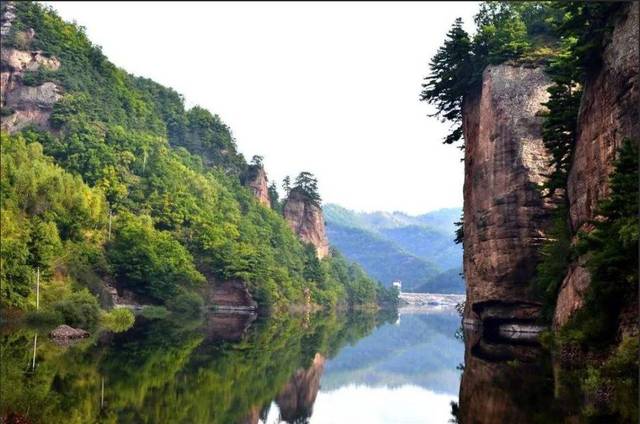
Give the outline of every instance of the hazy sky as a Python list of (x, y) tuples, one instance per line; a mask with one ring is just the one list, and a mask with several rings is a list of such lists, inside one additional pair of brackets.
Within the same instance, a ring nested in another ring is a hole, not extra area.
[(440, 143), (449, 126), (426, 116), (433, 109), (418, 98), (429, 60), (437, 49), (455, 18), (461, 15), (470, 31), (472, 17), (478, 6), (472, 2), (379, 3), (206, 3), (202, 2), (114, 3), (50, 2), (65, 20), (73, 20), (86, 27), (89, 36), (115, 64), (136, 75), (148, 77), (183, 94), (189, 107), (198, 104), (221, 116), (232, 130), (240, 151), (249, 159), (255, 154), (264, 155), (268, 178), (277, 180), (305, 169), (317, 175), (323, 200), (358, 210), (399, 210), (415, 214), (462, 204), (463, 169), (460, 150)]

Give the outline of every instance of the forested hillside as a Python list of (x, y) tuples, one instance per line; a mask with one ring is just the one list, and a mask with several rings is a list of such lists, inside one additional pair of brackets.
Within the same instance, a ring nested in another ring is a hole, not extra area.
[[(141, 301), (178, 310), (196, 310), (203, 305), (203, 295), (220, 281), (242, 280), (262, 308), (274, 310), (307, 299), (324, 306), (372, 304), (394, 296), (338, 255), (321, 260), (295, 236), (279, 213), (261, 205), (240, 182), (249, 165), (237, 150), (231, 131), (218, 116), (198, 106), (186, 110), (183, 98), (173, 90), (115, 67), (87, 38), (82, 27), (65, 22), (51, 10), (35, 2), (3, 3), (3, 46), (2, 159), (2, 227), (1, 274), (3, 307), (31, 310), (35, 304), (34, 285), (38, 269), (41, 277), (40, 309), (71, 324), (84, 320), (82, 311), (89, 310), (95, 316), (98, 305), (108, 307), (105, 282), (132, 293)], [(11, 108), (12, 97), (53, 85), (59, 96), (45, 122), (30, 121), (22, 103)], [(35, 66), (25, 69), (12, 69), (12, 59), (36, 50), (39, 56), (59, 60), (59, 66)]]
[(329, 237), (332, 244), (342, 251), (348, 259), (355, 261), (374, 277), (387, 285), (398, 279), (403, 283), (403, 290), (442, 293), (464, 293), (464, 284), (460, 275), (462, 271), (462, 248), (454, 242), (455, 234), (455, 224), (460, 218), (460, 209), (444, 209), (417, 216), (412, 216), (399, 212), (387, 213), (383, 212), (361, 213), (348, 210), (337, 205), (329, 204), (324, 209)]

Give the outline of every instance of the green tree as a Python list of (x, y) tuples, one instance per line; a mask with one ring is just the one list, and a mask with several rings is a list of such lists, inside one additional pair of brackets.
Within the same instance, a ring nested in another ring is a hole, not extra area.
[(279, 199), (279, 195), (277, 189), (276, 183), (275, 182), (271, 182), (271, 183), (268, 187), (268, 192), (270, 203), (270, 208), (279, 213), (283, 212), (282, 211), (282, 207), (281, 203)]
[(137, 293), (159, 301), (166, 301), (175, 297), (180, 293), (181, 289), (192, 289), (205, 282), (204, 276), (197, 271), (193, 263), (193, 258), (190, 253), (167, 232), (154, 229), (151, 218), (143, 216), (135, 217), (123, 214), (118, 217), (114, 241), (107, 247), (107, 256), (113, 267), (114, 273), (119, 283)]
[(291, 190), (296, 190), (302, 193), (315, 204), (319, 206), (321, 202), (321, 198), (318, 191), (317, 180), (313, 174), (309, 172), (303, 171), (296, 178), (294, 186)]
[(436, 112), (432, 116), (440, 117), (443, 121), (450, 121), (453, 126), (452, 132), (445, 137), (444, 144), (450, 144), (462, 139), (462, 105), (464, 96), (468, 93), (471, 85), (469, 78), (472, 72), (471, 61), (471, 41), (468, 34), (463, 28), (462, 18), (457, 18), (447, 35), (443, 45), (438, 50), (430, 62), (430, 73), (425, 79), (420, 97), (420, 101), (426, 101), (436, 107)]

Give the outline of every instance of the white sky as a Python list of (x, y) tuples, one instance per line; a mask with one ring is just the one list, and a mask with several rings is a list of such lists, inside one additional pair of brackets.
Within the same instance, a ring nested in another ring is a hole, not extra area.
[(232, 129), (240, 151), (249, 159), (255, 154), (263, 155), (269, 179), (278, 179), (306, 170), (317, 175), (322, 200), (358, 210), (399, 210), (414, 214), (462, 204), (463, 167), (460, 150), (440, 143), (449, 126), (426, 116), (433, 109), (418, 99), (422, 79), (428, 72), (428, 61), (438, 48), (454, 19), (461, 15), (469, 31), (478, 3), (466, 2), (241, 3), (169, 2), (147, 3), (46, 2), (55, 8), (63, 18), (85, 26), (89, 37), (115, 64), (136, 75), (148, 77), (183, 94), (189, 107), (198, 104), (219, 115)]

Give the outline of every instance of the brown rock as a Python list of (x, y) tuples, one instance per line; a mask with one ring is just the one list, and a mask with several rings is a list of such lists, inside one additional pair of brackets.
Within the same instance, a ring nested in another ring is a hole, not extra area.
[(312, 244), (316, 249), (319, 260), (329, 255), (329, 245), (325, 230), (325, 226), (324, 219), (321, 207), (310, 200), (305, 193), (300, 190), (292, 189), (284, 205), (284, 217), (293, 231), (299, 236), (302, 241)]
[(208, 294), (208, 303), (214, 305), (220, 311), (253, 311), (257, 309), (257, 304), (251, 295), (245, 283), (235, 280), (231, 280), (220, 283), (212, 283), (210, 286), (211, 288)]
[[(587, 77), (579, 111), (577, 136), (573, 160), (568, 179), (567, 193), (570, 209), (570, 221), (573, 232), (590, 231), (589, 221), (597, 219), (596, 210), (598, 203), (608, 195), (609, 191), (608, 181), (616, 154), (624, 139), (628, 137), (636, 140), (640, 139), (638, 63), (640, 59), (638, 42), (639, 36), (639, 2), (629, 2), (614, 21), (613, 30), (603, 49), (603, 62), (601, 67)], [(554, 318), (555, 327), (562, 326), (583, 303), (583, 295), (589, 286), (590, 276), (580, 265), (572, 264), (560, 290)]]
[(48, 129), (48, 122), (53, 106), (61, 97), (61, 88), (52, 82), (46, 82), (38, 86), (25, 86), (22, 81), (25, 72), (32, 72), (42, 68), (57, 70), (61, 64), (57, 58), (44, 56), (41, 51), (27, 51), (3, 47), (0, 56), (0, 103), (2, 107), (13, 110), (13, 114), (2, 118), (1, 127), (9, 132), (18, 131), (28, 125), (33, 124), (44, 129)]
[(551, 201), (544, 199), (537, 187), (543, 183), (548, 172), (549, 156), (543, 144), (541, 133), (542, 118), (538, 114), (548, 97), (547, 89), (551, 83), (541, 67), (503, 65), (489, 66), (484, 70), (482, 86), (479, 92), (465, 99), (463, 124), (465, 143), (464, 224), (464, 267), (467, 286), (467, 308), (465, 315), (470, 318), (483, 318), (483, 311), (506, 318), (533, 319), (539, 311), (539, 305), (530, 294), (530, 286), (538, 260), (538, 248), (545, 238), (545, 231), (550, 221)]
[(266, 172), (262, 166), (251, 165), (248, 170), (243, 180), (244, 185), (250, 188), (254, 195), (263, 206), (270, 207), (270, 200), (268, 190), (268, 180)]
[(558, 329), (567, 323), (575, 311), (581, 308), (583, 304), (583, 298), (590, 281), (590, 277), (588, 272), (584, 267), (574, 263), (570, 268), (567, 275), (563, 281), (558, 294), (553, 320), (553, 325), (554, 329)]
[(44, 55), (42, 51), (27, 51), (10, 48), (3, 48), (0, 54), (0, 60), (3, 68), (13, 72), (20, 71), (35, 71), (41, 68), (44, 68), (50, 70), (56, 70), (60, 68), (60, 63), (58, 59), (54, 57), (48, 57)]
[(63, 340), (77, 339), (89, 337), (90, 334), (86, 331), (81, 329), (76, 329), (67, 325), (60, 325), (50, 332), (49, 335), (52, 339)]

